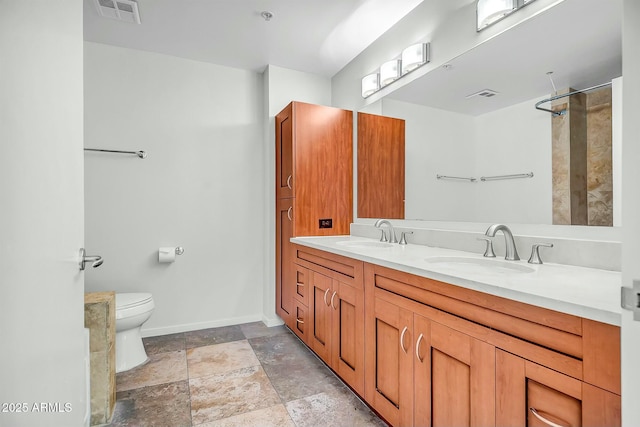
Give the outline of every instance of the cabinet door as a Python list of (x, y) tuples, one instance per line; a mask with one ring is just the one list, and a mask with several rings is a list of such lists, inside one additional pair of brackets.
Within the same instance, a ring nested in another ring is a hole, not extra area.
[(414, 316), (415, 356), (414, 362), (415, 418), (415, 426), (495, 426), (495, 347), (418, 315)]
[(307, 343), (309, 338), (311, 318), (308, 308), (295, 299), (292, 303), (292, 313), (290, 317), (290, 320), (287, 324), (290, 328), (303, 342)]
[(498, 350), (496, 356), (497, 375), (496, 384), (496, 420), (498, 426), (569, 426), (573, 427), (586, 426), (620, 426), (620, 397), (614, 394), (582, 382), (509, 353)]
[(310, 339), (309, 345), (319, 357), (328, 364), (331, 364), (331, 310), (330, 301), (332, 289), (332, 279), (319, 273), (312, 271), (310, 275), (311, 290), (310, 299), (311, 318)]
[(332, 312), (332, 358), (331, 365), (341, 378), (359, 394), (364, 396), (364, 291), (345, 284), (337, 280), (333, 280), (333, 290), (330, 300), (330, 304)]
[(381, 116), (364, 113), (358, 113), (358, 130), (357, 153), (358, 168), (357, 211), (359, 218), (392, 218), (404, 219), (405, 195), (405, 121), (400, 119)]
[(413, 425), (413, 362), (412, 358), (413, 316), (412, 312), (375, 296), (372, 307), (367, 307), (367, 317), (365, 322), (366, 334), (366, 346), (367, 350), (366, 367), (365, 397), (368, 403), (392, 425), (397, 426), (408, 426)]
[(291, 328), (293, 319), (293, 298), (296, 286), (296, 276), (294, 273), (294, 254), (292, 245), (290, 239), (293, 235), (293, 199), (281, 199), (277, 201), (276, 224), (276, 312)]
[(294, 173), (293, 119), (292, 110), (292, 104), (290, 104), (278, 114), (275, 119), (276, 133), (276, 197), (280, 199), (293, 197)]
[(309, 304), (308, 299), (310, 283), (309, 284), (310, 277), (310, 273), (308, 269), (304, 267), (294, 264), (294, 269), (296, 288), (295, 286), (294, 298), (306, 306)]
[(296, 235), (303, 236), (349, 234), (353, 213), (352, 197), (353, 193), (353, 112), (330, 107), (294, 102), (293, 107), (295, 116), (294, 135), (294, 188), (295, 196), (303, 214), (299, 215), (296, 224)]

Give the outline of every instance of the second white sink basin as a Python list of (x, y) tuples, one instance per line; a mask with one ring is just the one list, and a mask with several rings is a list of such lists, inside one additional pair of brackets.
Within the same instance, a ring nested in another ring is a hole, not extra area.
[(516, 261), (504, 261), (488, 258), (454, 257), (434, 257), (432, 258), (426, 258), (424, 261), (435, 268), (450, 270), (461, 273), (484, 274), (497, 274), (501, 275), (512, 274), (525, 274), (535, 272), (533, 268)]

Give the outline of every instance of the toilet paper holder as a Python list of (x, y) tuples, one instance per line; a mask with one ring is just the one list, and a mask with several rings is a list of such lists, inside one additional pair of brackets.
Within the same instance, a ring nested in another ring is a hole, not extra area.
[(158, 250), (158, 261), (161, 263), (174, 263), (176, 255), (182, 255), (184, 252), (184, 248), (179, 246), (174, 248), (170, 247), (160, 247)]
[[(184, 252), (184, 248), (179, 246), (173, 249), (176, 255), (182, 255)], [(159, 252), (163, 253), (168, 254), (171, 252), (171, 248), (159, 248)]]

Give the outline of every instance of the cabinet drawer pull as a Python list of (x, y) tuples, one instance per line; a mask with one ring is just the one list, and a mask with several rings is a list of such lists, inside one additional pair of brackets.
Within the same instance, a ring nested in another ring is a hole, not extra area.
[(328, 287), (326, 291), (325, 290), (324, 299), (325, 305), (329, 306), (329, 302), (327, 300), (327, 296), (330, 290)]
[(424, 335), (421, 333), (418, 338), (416, 344), (416, 356), (418, 360), (418, 361), (422, 363), (424, 360), (424, 359), (420, 357), (420, 346), (421, 342), (424, 338)]
[(531, 413), (542, 422), (551, 427), (566, 427), (548, 420), (543, 417), (539, 414), (535, 408), (531, 407), (530, 410)]
[(405, 326), (401, 334), (400, 339), (400, 346), (405, 354), (407, 354), (407, 350), (404, 345), (404, 337), (409, 327)]
[(337, 310), (337, 307), (334, 306), (334, 299), (337, 294), (338, 293), (334, 291), (333, 295), (332, 295), (330, 303), (331, 307), (335, 310)]
[(297, 282), (296, 285), (298, 287), (304, 287), (305, 285), (306, 284), (302, 283)]
[(289, 175), (286, 182), (286, 186), (290, 189), (292, 189), (291, 183), (292, 175)]
[(292, 221), (292, 206), (290, 206), (287, 211), (287, 216), (290, 221)]
[(301, 319), (296, 318), (296, 322), (300, 324), (304, 324), (304, 321)]

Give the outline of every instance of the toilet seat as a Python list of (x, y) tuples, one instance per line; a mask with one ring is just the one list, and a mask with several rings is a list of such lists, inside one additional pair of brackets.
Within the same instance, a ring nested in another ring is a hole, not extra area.
[(148, 312), (154, 309), (154, 304), (152, 294), (148, 293), (124, 293), (120, 294), (116, 293), (116, 320), (127, 317), (131, 317)]
[(131, 308), (145, 304), (152, 300), (152, 294), (148, 293), (125, 293), (119, 294), (119, 292), (116, 296), (116, 310)]

